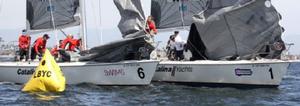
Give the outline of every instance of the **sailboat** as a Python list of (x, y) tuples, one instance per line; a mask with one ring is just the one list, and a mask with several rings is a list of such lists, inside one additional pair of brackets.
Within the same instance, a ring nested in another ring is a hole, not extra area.
[[(128, 33), (123, 35), (125, 39), (96, 47), (86, 51), (85, 56), (82, 56), (81, 61), (75, 62), (58, 63), (62, 70), (65, 76), (67, 84), (71, 84), (90, 83), (100, 85), (146, 85), (150, 84), (156, 68), (158, 61), (154, 60), (134, 60), (131, 58), (125, 58), (125, 56), (133, 52), (128, 53), (117, 51), (118, 50), (128, 50), (129, 52), (128, 46), (133, 47), (143, 47), (148, 44), (143, 43), (144, 36), (140, 34), (135, 34), (136, 29), (135, 26), (127, 26), (125, 30), (121, 30)], [(84, 48), (86, 48), (86, 40), (85, 9), (85, 0), (27, 0), (27, 30), (32, 33), (51, 31), (80, 25), (82, 38), (84, 42), (83, 43)], [(38, 64), (37, 62), (0, 62), (0, 81), (16, 83), (26, 83), (27, 81), (33, 73)], [(141, 6), (139, 0), (114, 0), (119, 9), (123, 7), (123, 11), (132, 11), (134, 14), (134, 9), (139, 13)], [(126, 21), (132, 19), (143, 17), (139, 19), (144, 19), (142, 14), (133, 16), (127, 20), (121, 20)], [(141, 24), (134, 21), (126, 23), (132, 25)], [(94, 58), (95, 55), (102, 55), (104, 58)], [(127, 43), (132, 41), (136, 41), (139, 43)], [(117, 5), (124, 2), (126, 4)]]
[(280, 55), (284, 48), (284, 43), (281, 37), (283, 29), (279, 24), (281, 16), (272, 5), (270, 0), (152, 0), (152, 14), (156, 20), (158, 28), (166, 30), (183, 27), (189, 27), (189, 34), (187, 42), (187, 50), (191, 51), (192, 55), (189, 61), (161, 61), (156, 70), (153, 81), (160, 81), (178, 83), (209, 86), (250, 86), (273, 87), (279, 86), (286, 72), (290, 62), (280, 60)]

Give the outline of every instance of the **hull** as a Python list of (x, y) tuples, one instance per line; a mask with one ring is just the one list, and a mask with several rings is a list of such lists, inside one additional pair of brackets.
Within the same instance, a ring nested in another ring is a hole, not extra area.
[(289, 62), (280, 61), (276, 60), (263, 60), (259, 61), (202, 61), (184, 62), (180, 62), (168, 61), (160, 62), (157, 68), (154, 76), (153, 81), (159, 81), (170, 82), (185, 83), (189, 84), (191, 83), (203, 85), (217, 86), (230, 85), (243, 85), (266, 86), (278, 86), (281, 82), (283, 77), (287, 71), (288, 65), (289, 67)]
[[(158, 61), (144, 60), (146, 61), (129, 61), (113, 63), (94, 63), (84, 62), (58, 63), (62, 70), (66, 78), (67, 84), (71, 84), (90, 83), (100, 85), (145, 85), (150, 84), (154, 74)], [(19, 83), (25, 83), (29, 80), (38, 64), (39, 63), (17, 62), (8, 62), (4, 63), (0, 63), (0, 81), (6, 82)]]

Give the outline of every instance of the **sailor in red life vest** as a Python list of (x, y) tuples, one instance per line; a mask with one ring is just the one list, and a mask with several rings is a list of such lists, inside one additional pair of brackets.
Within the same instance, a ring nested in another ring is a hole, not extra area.
[(152, 37), (157, 34), (157, 31), (155, 23), (153, 20), (153, 17), (152, 16), (148, 16), (146, 27), (146, 29), (147, 33), (151, 35)]
[(19, 45), (20, 60), (23, 60), (24, 58), (25, 55), (25, 60), (27, 61), (29, 57), (29, 53), (30, 41), (31, 40), (30, 36), (26, 34), (26, 30), (22, 30), (22, 35), (19, 36), (19, 43), (18, 47)]
[(74, 43), (73, 42), (73, 34), (72, 36), (71, 34), (67, 36), (66, 39), (65, 38), (62, 42), (62, 49), (68, 51), (72, 51), (71, 48), (72, 47)]
[(43, 53), (45, 52), (47, 40), (50, 38), (48, 34), (44, 34), (43, 37), (41, 37), (37, 38), (37, 39), (34, 43), (33, 48), (31, 50), (32, 54), (31, 52), (31, 60), (34, 60), (36, 57), (37, 54), (41, 59)]
[(51, 50), (52, 51), (50, 51), (52, 55), (53, 55), (55, 59), (59, 57), (59, 51), (62, 47), (62, 41), (64, 40), (60, 40), (59, 43), (59, 45), (55, 45)]
[(63, 40), (62, 44), (62, 48), (63, 49), (59, 50), (59, 52), (61, 56), (62, 61), (69, 61), (67, 62), (71, 61), (71, 58), (75, 56), (76, 54), (77, 56), (79, 51), (80, 53), (81, 47), (80, 49), (81, 43), (81, 39), (73, 39), (73, 36), (72, 35), (68, 35), (66, 39)]
[(80, 53), (81, 49), (81, 41), (83, 40), (79, 39), (73, 39), (72, 42), (72, 44), (70, 48), (71, 51), (78, 52), (77, 50), (79, 50)]

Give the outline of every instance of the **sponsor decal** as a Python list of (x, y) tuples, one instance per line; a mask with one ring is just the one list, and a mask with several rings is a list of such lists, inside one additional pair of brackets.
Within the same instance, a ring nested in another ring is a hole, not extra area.
[(104, 75), (107, 76), (124, 76), (125, 74), (125, 73), (124, 69), (106, 69), (108, 70), (104, 70)]
[(170, 66), (166, 66), (162, 65), (163, 66), (158, 66), (156, 70), (156, 72), (171, 72), (171, 76), (175, 76), (176, 71), (177, 72), (182, 72), (180, 73), (187, 72), (193, 72), (193, 71), (192, 67), (188, 66), (172, 66), (174, 67)]
[(254, 72), (250, 69), (242, 69), (238, 68), (236, 69), (235, 70), (235, 74), (238, 76), (251, 76), (253, 73)]
[(17, 74), (20, 75), (32, 75), (35, 71), (35, 69), (23, 69), (19, 68), (17, 71)]
[(268, 64), (253, 64), (252, 67), (270, 67), (270, 65)]
[(52, 12), (50, 11), (54, 12), (56, 10), (55, 6), (49, 6), (51, 5), (47, 6), (47, 12)]

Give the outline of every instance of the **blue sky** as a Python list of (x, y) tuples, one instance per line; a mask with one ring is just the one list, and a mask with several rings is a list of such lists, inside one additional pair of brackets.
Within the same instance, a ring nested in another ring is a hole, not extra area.
[[(87, 21), (88, 31), (88, 42), (89, 48), (100, 44), (107, 43), (114, 40), (121, 39), (121, 35), (117, 27), (119, 20), (120, 20), (120, 16), (117, 9), (113, 3), (113, 0), (90, 0), (86, 0), (87, 13), (87, 17), (88, 23)], [(0, 37), (1, 37), (8, 41), (17, 40), (18, 35), (20, 34), (20, 30), (25, 28), (25, 19), (26, 13), (25, 8), (26, 0), (0, 0)], [(287, 30), (283, 35), (283, 39), (288, 43), (292, 42), (296, 44), (296, 45), (292, 47), (290, 51), (294, 54), (300, 54), (300, 26), (299, 28), (300, 20), (300, 0), (272, 0), (273, 4), (283, 16), (283, 20), (279, 23)], [(156, 41), (166, 41), (172, 32), (165, 33), (161, 33), (156, 36)], [(146, 16), (150, 14), (150, 0), (142, 0), (142, 2)], [(100, 34), (99, 1), (101, 5), (101, 23), (103, 35), (102, 42), (101, 41)], [(73, 30), (78, 28), (66, 29), (66, 33), (78, 34)], [(48, 46), (53, 45), (55, 40), (54, 37), (50, 41)], [(188, 34), (187, 31), (183, 31), (181, 34), (184, 38)], [(39, 35), (33, 35), (35, 37)], [(60, 38), (64, 38), (61, 35)]]

